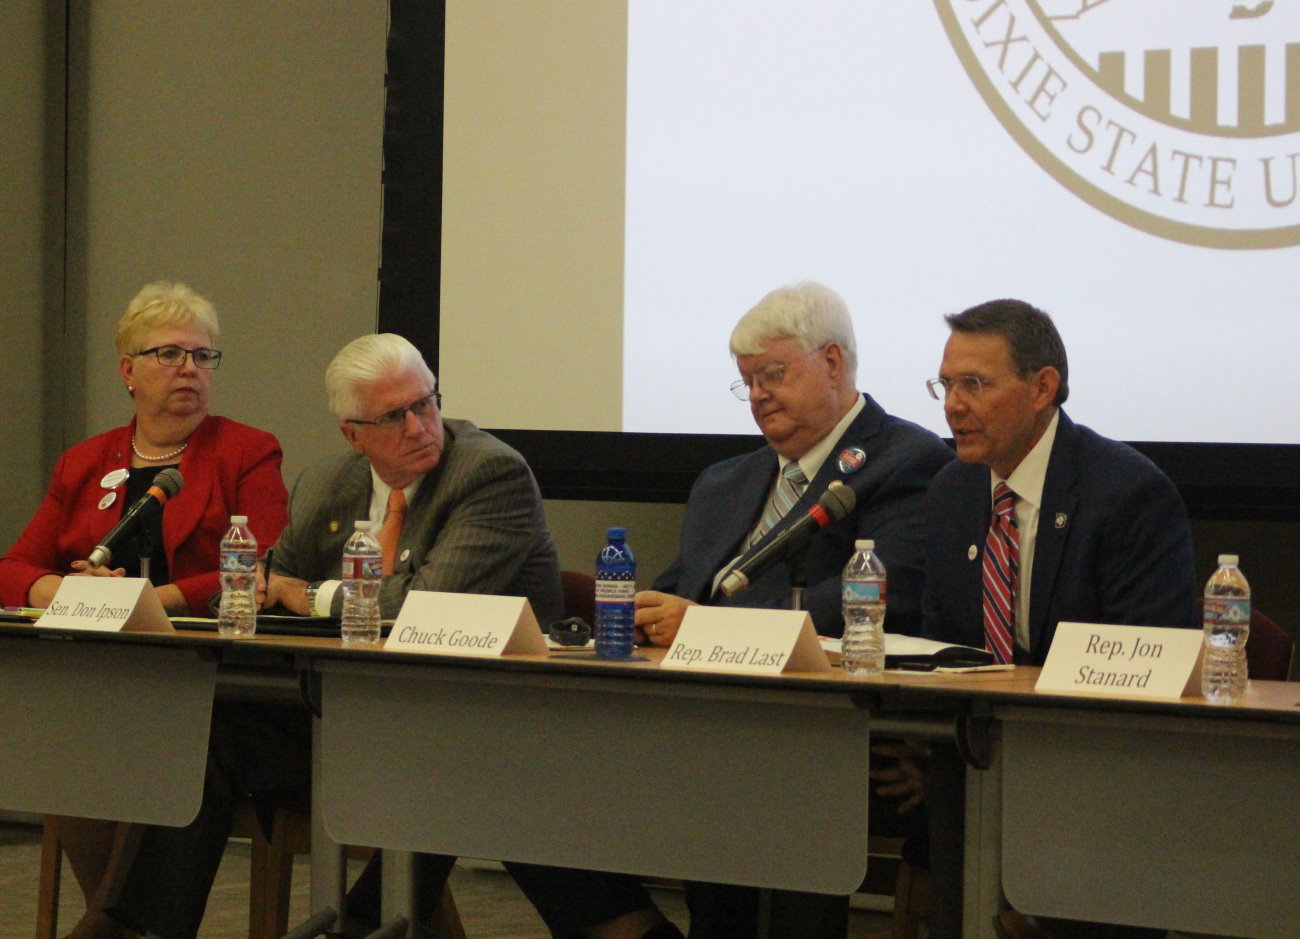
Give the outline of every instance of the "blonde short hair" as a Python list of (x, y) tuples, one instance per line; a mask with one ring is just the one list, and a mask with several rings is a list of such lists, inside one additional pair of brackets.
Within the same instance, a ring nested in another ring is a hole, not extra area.
[(216, 343), (220, 332), (216, 311), (210, 302), (182, 282), (158, 281), (145, 286), (133, 297), (116, 327), (115, 338), (118, 355), (131, 355), (141, 351), (139, 347), (149, 332), (161, 328), (196, 326), (208, 333), (210, 342)]

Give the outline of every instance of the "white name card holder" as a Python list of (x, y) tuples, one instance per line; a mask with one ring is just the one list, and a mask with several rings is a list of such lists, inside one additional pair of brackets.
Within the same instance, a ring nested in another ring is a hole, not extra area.
[(412, 590), (408, 594), (383, 649), (387, 651), (429, 654), (494, 657), (509, 653), (547, 653), (547, 645), (528, 600), (523, 597), (452, 593)]
[(1035, 689), (1041, 692), (1158, 698), (1175, 698), (1198, 693), (1203, 637), (1200, 630), (1157, 627), (1107, 625), (1061, 622), (1058, 627)]
[(832, 667), (814, 631), (808, 612), (701, 606), (690, 606), (685, 614), (682, 625), (660, 667), (716, 671), (779, 674), (788, 670), (827, 671)]
[(63, 578), (59, 588), (44, 614), (34, 624), (39, 627), (86, 630), (106, 632), (175, 632), (152, 584), (145, 578), (127, 578), (103, 576), (68, 576)]

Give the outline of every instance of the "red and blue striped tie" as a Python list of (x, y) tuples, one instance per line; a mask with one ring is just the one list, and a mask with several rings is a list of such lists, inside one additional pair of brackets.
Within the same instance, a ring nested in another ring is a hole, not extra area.
[(1013, 662), (1014, 638), (1014, 600), (1018, 581), (1019, 555), (1018, 529), (1014, 513), (1015, 493), (1004, 483), (998, 483), (994, 490), (992, 518), (986, 541), (983, 563), (983, 610), (986, 647), (1000, 664)]

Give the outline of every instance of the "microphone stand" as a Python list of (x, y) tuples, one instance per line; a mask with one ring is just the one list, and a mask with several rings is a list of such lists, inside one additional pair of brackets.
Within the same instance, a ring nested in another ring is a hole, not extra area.
[(150, 581), (150, 566), (153, 547), (153, 538), (148, 526), (142, 526), (139, 532), (137, 543), (139, 547), (139, 576)]
[(805, 555), (807, 548), (807, 544), (792, 554), (785, 560), (790, 573), (792, 610), (799, 611), (803, 609), (803, 594), (807, 584), (807, 568)]

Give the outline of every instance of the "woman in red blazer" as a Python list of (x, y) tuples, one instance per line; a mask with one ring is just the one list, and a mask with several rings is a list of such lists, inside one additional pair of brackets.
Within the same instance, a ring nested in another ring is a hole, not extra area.
[(144, 493), (159, 468), (176, 465), (184, 478), (182, 490), (163, 507), (160, 533), (155, 525), (151, 578), (168, 614), (208, 615), (208, 601), (219, 588), (218, 547), (232, 514), (244, 514), (260, 545), (271, 545), (287, 520), (287, 493), (281, 477), (281, 448), (273, 435), (208, 413), (211, 386), (221, 353), (212, 348), (219, 331), (212, 305), (186, 286), (163, 282), (143, 288), (117, 326), (119, 370), (136, 409), (130, 423), (73, 446), (60, 458), (44, 500), (17, 542), (0, 561), (0, 599), (5, 605), (45, 607), (67, 575), (138, 573), (138, 556), (118, 550), (113, 569), (87, 570), (86, 557), (120, 519), (123, 509)]
[[(5, 605), (46, 607), (65, 576), (139, 576), (141, 552), (150, 557), (149, 573), (165, 609), (172, 615), (209, 615), (208, 601), (219, 589), (218, 550), (232, 514), (246, 515), (260, 545), (270, 546), (287, 521), (287, 492), (281, 476), (281, 448), (273, 435), (209, 413), (210, 391), (222, 354), (213, 347), (220, 332), (214, 308), (184, 284), (161, 282), (145, 286), (131, 302), (116, 328), (119, 371), (135, 409), (130, 423), (75, 445), (61, 456), (45, 497), (22, 535), (0, 562), (0, 599)], [(96, 895), (116, 844), (124, 844), (127, 826), (103, 821), (70, 818), (58, 820), (60, 838), (87, 900), (87, 912), (72, 935), (85, 939), (122, 936), (122, 928), (103, 914)], [(122, 511), (145, 493), (159, 469), (177, 466), (185, 483), (143, 534), (115, 551), (112, 566), (90, 570), (86, 557), (122, 517)]]

